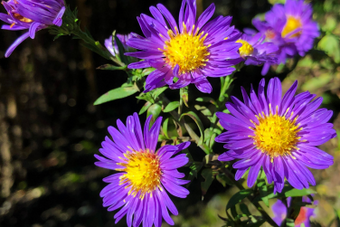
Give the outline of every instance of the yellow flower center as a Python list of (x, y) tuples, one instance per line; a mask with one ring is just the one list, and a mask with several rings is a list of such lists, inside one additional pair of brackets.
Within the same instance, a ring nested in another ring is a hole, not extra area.
[(132, 186), (128, 194), (133, 194), (131, 195), (136, 196), (138, 192), (141, 192), (140, 198), (144, 198), (145, 193), (149, 193), (153, 191), (160, 186), (160, 180), (162, 173), (160, 166), (159, 158), (157, 154), (152, 153), (148, 150), (144, 151), (139, 151), (127, 152), (124, 156), (127, 163), (121, 163), (118, 165), (124, 166), (124, 169), (118, 169), (118, 171), (122, 171), (126, 172), (120, 179), (120, 184), (129, 183), (125, 188)]
[(198, 35), (199, 27), (195, 31), (195, 26), (188, 32), (186, 27), (183, 22), (183, 32), (179, 33), (177, 29), (175, 34), (172, 30), (168, 30), (169, 40), (165, 41), (164, 49), (160, 49), (163, 53), (165, 57), (165, 62), (173, 68), (177, 65), (179, 66), (179, 74), (186, 73), (201, 67), (206, 66), (206, 63), (209, 59), (210, 52), (208, 50), (209, 45), (205, 45), (204, 41), (208, 34), (206, 32), (205, 36), (203, 31)]
[(297, 149), (296, 144), (300, 141), (301, 137), (298, 136), (298, 132), (303, 129), (296, 125), (297, 116), (294, 120), (285, 119), (287, 118), (284, 116), (279, 116), (276, 110), (276, 114), (273, 115), (271, 112), (269, 116), (267, 116), (263, 113), (255, 116), (259, 120), (259, 125), (253, 122), (256, 128), (251, 128), (254, 132), (255, 136), (251, 136), (254, 140), (254, 145), (264, 153), (268, 155), (273, 159), (274, 157), (281, 156), (290, 155), (292, 149)]
[[(24, 17), (21, 15), (17, 13), (13, 13), (13, 16), (20, 21), (26, 23), (30, 23), (34, 20), (32, 20), (28, 18)], [(11, 24), (11, 28), (12, 27), (16, 24), (15, 22)]]
[(243, 45), (239, 48), (239, 52), (241, 56), (248, 56), (252, 54), (254, 50), (253, 46), (248, 43), (247, 41), (240, 39), (236, 41), (236, 43), (240, 43)]
[[(302, 27), (302, 24), (299, 18), (296, 18), (292, 16), (288, 16), (287, 21), (282, 31), (281, 36), (284, 38), (290, 33), (297, 29)], [(301, 32), (298, 32), (288, 37), (291, 38), (297, 37), (301, 35)]]

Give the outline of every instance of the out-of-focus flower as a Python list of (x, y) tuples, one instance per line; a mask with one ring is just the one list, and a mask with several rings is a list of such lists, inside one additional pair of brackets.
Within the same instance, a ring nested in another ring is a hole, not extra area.
[[(107, 40), (106, 38), (104, 44), (108, 51), (114, 56), (115, 56), (119, 53), (118, 46), (115, 41), (112, 40), (112, 34)], [(127, 42), (130, 38), (134, 37), (137, 38), (141, 37), (138, 34), (134, 33), (130, 33), (126, 35), (118, 34), (116, 34), (117, 37), (121, 42), (125, 50), (127, 51), (129, 47), (127, 44)], [(112, 42), (114, 42), (114, 46), (113, 47)]]
[(245, 33), (235, 42), (243, 44), (242, 45), (239, 49), (239, 53), (242, 58), (245, 59), (245, 64), (248, 65), (259, 65), (263, 64), (267, 62), (273, 64), (277, 63), (276, 52), (278, 50), (277, 46), (270, 42), (264, 42), (265, 37), (264, 36), (264, 35), (260, 33), (250, 34)]
[[(306, 52), (310, 50), (313, 46), (314, 39), (320, 35), (317, 23), (312, 18), (312, 13), (313, 13), (311, 5), (304, 2), (304, 0), (287, 0), (285, 4), (275, 4), (270, 11), (265, 14), (265, 21), (261, 21), (257, 18), (253, 20), (253, 25), (262, 33), (266, 36), (266, 41), (272, 42), (279, 47), (277, 54), (278, 62), (276, 64), (285, 63), (286, 59), (292, 57), (297, 54), (304, 56)], [(263, 74), (266, 74), (270, 65), (268, 64), (264, 66)]]
[(60, 27), (62, 24), (62, 17), (65, 11), (64, 0), (10, 0), (8, 1), (2, 1), (1, 3), (5, 8), (8, 14), (0, 13), (0, 20), (1, 20), (11, 25), (3, 25), (1, 29), (15, 31), (28, 29), (28, 32), (19, 37), (8, 49), (5, 54), (5, 57), (9, 57), (16, 47), (26, 39), (29, 37), (34, 40), (35, 36), (35, 33), (40, 30), (46, 28), (51, 25), (55, 25)]
[[(310, 218), (315, 216), (315, 210), (314, 208), (306, 207), (301, 207), (298, 215), (295, 220), (294, 225), (295, 223), (295, 227), (300, 227), (302, 223), (306, 227), (310, 227)], [(287, 214), (287, 208), (285, 204), (280, 200), (276, 200), (278, 201), (272, 205), (272, 209), (274, 214), (275, 215), (273, 219), (277, 225), (281, 226), (282, 221), (286, 218)], [(307, 203), (311, 203), (311, 201), (307, 196), (303, 196), (305, 197), (302, 197), (302, 201)], [(291, 200), (291, 196), (287, 198), (287, 204), (289, 208), (290, 206)], [(314, 204), (318, 203), (314, 200)]]
[(229, 150), (218, 157), (220, 161), (229, 161), (235, 159), (241, 159), (232, 165), (234, 168), (238, 169), (235, 176), (236, 181), (240, 179), (249, 168), (247, 184), (251, 188), (256, 180), (260, 169), (262, 167), (267, 177), (268, 183), (274, 182), (274, 192), (281, 192), (283, 188), (285, 177), (293, 187), (299, 189), (308, 188), (310, 184), (315, 185), (314, 177), (307, 167), (318, 169), (324, 169), (333, 164), (333, 156), (330, 155), (316, 147), (335, 137), (337, 132), (332, 128), (333, 124), (327, 122), (333, 114), (331, 110), (323, 109), (317, 109), (323, 101), (321, 97), (314, 99), (316, 95), (311, 94), (307, 91), (294, 96), (297, 88), (297, 81), (291, 86), (282, 99), (282, 92), (281, 83), (278, 78), (274, 78), (269, 81), (266, 94), (265, 91), (265, 81), (263, 78), (260, 83), (257, 96), (252, 86), (249, 97), (244, 88), (241, 87), (244, 103), (235, 97), (231, 97), (232, 103), (225, 104), (231, 114), (227, 114), (220, 112), (216, 114), (220, 120), (220, 124), (227, 130), (216, 138), (216, 142), (226, 143), (223, 147)]
[(208, 93), (212, 92), (212, 85), (208, 82), (207, 77), (219, 77), (229, 75), (235, 70), (232, 66), (240, 62), (238, 51), (242, 44), (234, 42), (241, 36), (236, 34), (234, 27), (230, 25), (232, 17), (227, 17), (219, 16), (210, 21), (215, 9), (214, 4), (211, 4), (196, 21), (196, 0), (183, 0), (180, 11), (178, 20), (178, 24), (168, 10), (162, 4), (158, 4), (157, 7), (149, 7), (153, 18), (144, 14), (137, 18), (145, 38), (140, 39), (132, 38), (127, 42), (128, 45), (141, 51), (129, 53), (127, 55), (145, 60), (139, 62), (130, 64), (128, 68), (139, 68), (154, 67), (156, 70), (149, 75), (146, 80), (145, 92), (168, 84), (171, 89), (178, 89), (193, 83), (201, 92)]
[(183, 173), (178, 172), (177, 168), (181, 167), (187, 163), (188, 159), (185, 154), (180, 154), (174, 157), (173, 156), (189, 146), (191, 142), (185, 142), (178, 145), (165, 145), (156, 151), (156, 147), (162, 118), (157, 119), (149, 130), (149, 127), (152, 116), (147, 118), (143, 131), (137, 113), (132, 116), (128, 116), (125, 126), (119, 119), (117, 123), (118, 130), (111, 126), (108, 129), (113, 141), (107, 137), (102, 143), (102, 148), (99, 150), (106, 158), (96, 155), (95, 156), (99, 161), (94, 164), (100, 167), (115, 170), (118, 172), (103, 179), (104, 182), (109, 183), (99, 194), (103, 199), (103, 206), (108, 208), (108, 212), (121, 208), (114, 216), (116, 224), (126, 214), (127, 226), (131, 226), (138, 227), (143, 221), (143, 226), (153, 226), (160, 227), (162, 223), (162, 218), (172, 226), (174, 223), (169, 214), (168, 209), (172, 214), (177, 215), (178, 211), (166, 192), (168, 192), (177, 197), (184, 198), (189, 194), (188, 190), (181, 186), (190, 181), (179, 179), (185, 176)]

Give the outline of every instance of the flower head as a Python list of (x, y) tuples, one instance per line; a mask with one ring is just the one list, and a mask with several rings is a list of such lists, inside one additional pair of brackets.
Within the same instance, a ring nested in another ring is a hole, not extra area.
[(16, 47), (22, 42), (29, 37), (34, 40), (35, 36), (35, 33), (40, 30), (46, 28), (51, 25), (55, 25), (60, 27), (62, 24), (62, 17), (65, 11), (64, 0), (11, 0), (7, 1), (2, 1), (1, 3), (5, 8), (8, 14), (0, 13), (0, 19), (10, 25), (3, 25), (1, 29), (15, 31), (28, 29), (29, 31), (18, 38), (8, 49), (5, 54), (5, 57), (9, 57)]
[(232, 66), (240, 62), (239, 55), (237, 51), (241, 44), (235, 42), (240, 35), (236, 34), (234, 27), (230, 25), (232, 18), (220, 16), (210, 21), (215, 9), (214, 3), (209, 6), (196, 21), (196, 0), (183, 0), (182, 3), (177, 23), (171, 14), (162, 4), (158, 4), (157, 7), (149, 7), (153, 18), (144, 14), (137, 18), (145, 38), (139, 39), (131, 38), (126, 44), (141, 51), (131, 53), (127, 53), (127, 55), (145, 60), (139, 62), (130, 64), (128, 68), (137, 68), (154, 67), (156, 70), (151, 73), (146, 80), (145, 92), (168, 84), (171, 89), (177, 89), (193, 83), (201, 92), (208, 93), (212, 92), (212, 87), (206, 77), (219, 77), (229, 75), (235, 70)]
[[(298, 215), (296, 218), (294, 223), (295, 227), (300, 227), (302, 223), (306, 227), (310, 227), (310, 218), (315, 216), (315, 210), (314, 208), (306, 207), (301, 207)], [(272, 209), (274, 214), (275, 215), (273, 219), (277, 225), (281, 226), (282, 221), (286, 218), (287, 214), (287, 208), (285, 204), (280, 200), (276, 200), (278, 201), (272, 205)], [(311, 201), (307, 196), (303, 196), (305, 197), (302, 197), (302, 202), (311, 203)], [(289, 208), (290, 206), (292, 197), (288, 197), (287, 200), (287, 204)], [(314, 204), (318, 203), (314, 200)]]
[(119, 120), (117, 120), (118, 130), (111, 126), (108, 129), (113, 141), (107, 137), (102, 143), (102, 148), (99, 150), (106, 158), (96, 155), (95, 156), (99, 161), (94, 164), (100, 167), (117, 171), (118, 172), (103, 179), (104, 182), (109, 183), (99, 194), (103, 199), (103, 206), (107, 207), (111, 211), (121, 208), (115, 215), (116, 223), (126, 214), (127, 225), (137, 227), (143, 222), (143, 226), (153, 226), (160, 227), (163, 219), (172, 226), (174, 223), (169, 214), (168, 209), (172, 214), (177, 215), (178, 211), (166, 192), (168, 192), (177, 197), (184, 198), (189, 194), (188, 190), (181, 186), (190, 181), (180, 179), (186, 175), (177, 171), (177, 168), (181, 167), (187, 163), (188, 159), (185, 154), (180, 154), (174, 157), (173, 156), (189, 146), (191, 142), (185, 142), (178, 145), (164, 145), (156, 151), (156, 147), (162, 118), (158, 118), (149, 130), (149, 127), (152, 116), (147, 119), (143, 131), (137, 113), (132, 114), (134, 115), (128, 117), (125, 125)]
[(245, 33), (235, 42), (243, 44), (242, 45), (239, 49), (239, 53), (241, 57), (245, 59), (245, 64), (248, 65), (260, 65), (267, 62), (273, 64), (277, 62), (276, 53), (278, 49), (278, 47), (272, 43), (270, 42), (264, 42), (265, 38), (263, 34), (259, 33)]
[(232, 103), (225, 104), (231, 114), (217, 113), (220, 123), (227, 131), (223, 133), (216, 138), (216, 142), (226, 143), (223, 147), (229, 150), (218, 157), (220, 161), (229, 161), (235, 159), (241, 159), (232, 165), (234, 168), (238, 169), (235, 176), (236, 180), (240, 179), (249, 168), (249, 171), (247, 183), (249, 187), (253, 186), (257, 178), (260, 168), (262, 167), (267, 177), (269, 183), (274, 182), (274, 192), (278, 191), (281, 192), (286, 178), (291, 185), (298, 189), (308, 188), (310, 184), (315, 185), (314, 177), (307, 167), (318, 169), (324, 169), (333, 164), (333, 157), (325, 152), (316, 147), (335, 137), (336, 133), (331, 123), (327, 123), (332, 115), (332, 111), (323, 108), (317, 109), (323, 101), (321, 97), (314, 99), (316, 95), (311, 94), (307, 91), (294, 96), (297, 86), (297, 81), (293, 84), (282, 98), (281, 93), (281, 83), (278, 78), (274, 78), (269, 81), (266, 94), (265, 91), (265, 81), (263, 78), (260, 82), (257, 95), (251, 86), (250, 97), (247, 95), (246, 91), (242, 88), (243, 103), (235, 97), (231, 97)]
[[(108, 51), (114, 56), (115, 56), (119, 53), (118, 46), (114, 40), (113, 42), (113, 39), (112, 34), (107, 40), (106, 38), (104, 44)], [(134, 37), (136, 38), (140, 37), (138, 34), (134, 33), (130, 33), (126, 35), (118, 34), (116, 34), (117, 37), (121, 42), (125, 50), (127, 51), (129, 47), (127, 44), (127, 42), (130, 38)], [(111, 44), (114, 42), (114, 45)]]
[[(286, 59), (292, 57), (297, 54), (304, 56), (306, 52), (310, 50), (313, 46), (314, 39), (320, 35), (317, 23), (312, 18), (312, 13), (313, 13), (311, 5), (304, 2), (304, 0), (287, 0), (285, 4), (275, 4), (270, 11), (265, 14), (265, 21), (261, 21), (257, 18), (253, 20), (253, 25), (262, 33), (266, 36), (266, 40), (274, 43), (279, 49), (277, 53), (278, 63), (285, 63)], [(265, 74), (269, 67), (268, 67), (262, 72)]]

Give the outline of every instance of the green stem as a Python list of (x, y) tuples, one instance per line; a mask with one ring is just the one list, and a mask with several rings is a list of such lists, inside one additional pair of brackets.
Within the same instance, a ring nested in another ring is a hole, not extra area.
[(114, 61), (114, 62), (120, 66), (125, 66), (125, 64), (119, 61), (115, 58), (113, 58), (107, 49), (101, 45), (99, 41), (95, 41), (92, 37), (85, 32), (82, 31), (78, 25), (72, 32), (73, 35), (78, 38), (82, 40), (90, 47), (91, 47), (90, 49), (100, 55), (106, 59)]
[[(254, 197), (252, 196), (246, 198), (248, 198), (248, 199), (256, 208), (261, 214), (266, 221), (270, 224), (275, 227), (279, 227), (269, 215), (265, 212), (263, 208), (258, 202), (254, 201)], [(242, 184), (237, 181), (236, 181), (234, 176), (229, 170), (224, 168), (224, 172), (227, 177), (233, 182), (233, 184), (237, 186), (239, 190), (243, 190), (245, 189)]]

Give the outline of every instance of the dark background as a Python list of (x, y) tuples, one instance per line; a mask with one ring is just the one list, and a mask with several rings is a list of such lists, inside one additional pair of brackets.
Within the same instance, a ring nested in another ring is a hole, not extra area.
[[(101, 142), (107, 134), (106, 128), (110, 125), (115, 126), (115, 121), (119, 118), (125, 121), (126, 117), (137, 111), (143, 106), (144, 102), (137, 102), (134, 96), (97, 106), (91, 104), (102, 94), (119, 86), (127, 80), (124, 72), (96, 70), (96, 67), (110, 62), (91, 52), (70, 37), (61, 37), (54, 41), (47, 30), (39, 31), (34, 40), (27, 39), (7, 59), (3, 57), (6, 50), (21, 33), (1, 30), (0, 43), (0, 187), (0, 226), (37, 227), (50, 227), (59, 226), (72, 227), (99, 226), (114, 226), (113, 212), (109, 213), (103, 208), (99, 192), (106, 185), (100, 180), (113, 172), (96, 167), (93, 155), (97, 153)], [(141, 34), (136, 18), (141, 12), (150, 15), (148, 7), (162, 2), (177, 18), (181, 1), (177, 0), (158, 1), (118, 0), (80, 0), (67, 2), (73, 9), (77, 6), (82, 27), (87, 27), (95, 39), (102, 43), (115, 30), (123, 35), (132, 31)], [(233, 23), (240, 31), (245, 27), (251, 27), (251, 20), (256, 14), (266, 12), (271, 6), (266, 0), (216, 0), (197, 1), (199, 14), (213, 2), (217, 5), (215, 15), (233, 15)], [(199, 215), (199, 209), (188, 209), (188, 205), (202, 207), (217, 192), (227, 190), (218, 183), (214, 182), (203, 202), (201, 201), (200, 179), (194, 181), (190, 186), (191, 195), (185, 200), (174, 199), (176, 205), (181, 213), (188, 218)], [(247, 67), (237, 74), (235, 88), (243, 84), (247, 89), (250, 83), (257, 83), (261, 79), (259, 67)], [(213, 85), (215, 92), (219, 90), (219, 79), (209, 79)], [(200, 161), (204, 155), (203, 151), (190, 147), (197, 150), (196, 158)], [(189, 90), (193, 95), (198, 94), (194, 86), (190, 86)], [(125, 226), (125, 218), (116, 226)], [(145, 113), (141, 118), (142, 123), (145, 118)], [(275, 74), (266, 76), (267, 80)], [(239, 89), (235, 89), (235, 94), (238, 94)], [(182, 223), (176, 223), (179, 227)]]

